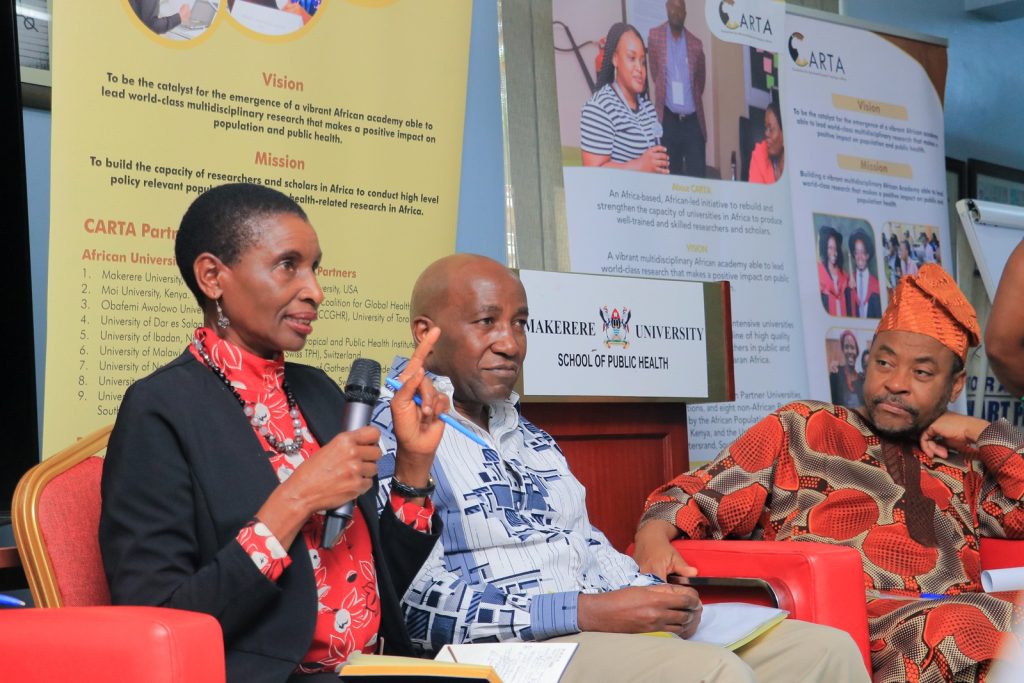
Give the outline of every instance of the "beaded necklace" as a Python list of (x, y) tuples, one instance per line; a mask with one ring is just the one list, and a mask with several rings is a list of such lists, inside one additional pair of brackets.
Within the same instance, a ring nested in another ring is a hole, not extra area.
[(245, 401), (227, 377), (223, 370), (213, 361), (198, 336), (194, 336), (192, 341), (193, 345), (207, 366), (231, 392), (239, 403), (250, 423), (266, 440), (269, 445), (276, 451), (287, 456), (293, 456), (299, 453), (304, 443), (302, 432), (302, 425), (296, 399), (292, 393), (286, 380), (282, 380), (282, 388), (285, 394), (294, 432), (294, 439), (288, 438), (279, 441), (266, 424), (255, 415), (254, 405)]

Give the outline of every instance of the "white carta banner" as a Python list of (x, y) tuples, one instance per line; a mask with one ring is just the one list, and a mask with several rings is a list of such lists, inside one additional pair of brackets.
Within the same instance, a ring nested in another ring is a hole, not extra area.
[[(785, 56), (783, 110), (803, 323), (810, 397), (854, 407), (861, 405), (865, 355), (892, 288), (900, 276), (915, 273), (926, 263), (949, 265), (942, 103), (936, 86), (912, 51), (875, 32), (792, 15), (787, 23), (788, 47)], [(920, 50), (945, 50), (921, 43)]]
[[(556, 46), (564, 42), (566, 26), (572, 35), (604, 40), (591, 79), (571, 52), (554, 53), (571, 269), (580, 272), (639, 277), (731, 282), (736, 402), (688, 407), (690, 461), (709, 459), (767, 411), (807, 393), (788, 183), (779, 110), (779, 83), (785, 36), (784, 4), (771, 0), (701, 1), (628, 0), (624, 26), (621, 0), (553, 0)], [(605, 389), (604, 394), (625, 395), (616, 384)]]

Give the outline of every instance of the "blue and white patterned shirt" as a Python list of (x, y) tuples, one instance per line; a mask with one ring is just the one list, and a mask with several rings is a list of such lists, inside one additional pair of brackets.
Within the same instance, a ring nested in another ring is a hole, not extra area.
[[(430, 497), (444, 524), (440, 541), (404, 596), (403, 607), (413, 644), (424, 651), (435, 651), (447, 643), (540, 640), (578, 632), (577, 607), (579, 593), (596, 593), (659, 582), (656, 577), (640, 573), (633, 559), (615, 550), (603, 534), (590, 524), (585, 504), (585, 489), (571, 472), (553, 437), (521, 417), (516, 409), (517, 394), (508, 399), (490, 406), (490, 431), (484, 431), (451, 409), (451, 414), (494, 447), (483, 448), (455, 430), (446, 427), (431, 472), (437, 488)], [(381, 429), (380, 497), (387, 501), (395, 463), (396, 444), (391, 428), (390, 401), (393, 393), (384, 389), (371, 422)], [(449, 378), (433, 376), (435, 387), (452, 399), (454, 389)], [(397, 357), (390, 374), (397, 377), (408, 361)]]

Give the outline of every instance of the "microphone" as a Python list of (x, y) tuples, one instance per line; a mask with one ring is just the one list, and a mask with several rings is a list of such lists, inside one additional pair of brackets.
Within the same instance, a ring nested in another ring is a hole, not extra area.
[[(341, 420), (341, 431), (346, 432), (358, 429), (369, 424), (372, 411), (380, 394), (381, 365), (376, 361), (371, 359), (359, 358), (353, 362), (344, 390), (345, 402)], [(324, 549), (332, 549), (354, 515), (354, 501), (350, 501), (335, 509), (327, 511), (321, 545)]]
[(659, 122), (656, 118), (653, 123), (653, 127), (654, 145), (661, 145), (661, 139), (663, 136), (663, 127), (660, 121)]

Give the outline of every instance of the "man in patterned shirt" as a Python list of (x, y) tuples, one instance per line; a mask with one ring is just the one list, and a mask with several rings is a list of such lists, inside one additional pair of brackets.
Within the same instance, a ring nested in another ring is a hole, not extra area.
[[(668, 542), (675, 537), (816, 541), (853, 547), (862, 552), (875, 682), (983, 680), (1005, 636), (1022, 617), (1012, 595), (981, 594), (979, 544), (981, 536), (1024, 538), (1024, 434), (1003, 420), (993, 423), (947, 411), (947, 405), (963, 390), (967, 349), (980, 341), (975, 312), (949, 276), (934, 263), (901, 280), (874, 336), (863, 388), (864, 407), (853, 409), (812, 401), (790, 403), (755, 425), (708, 465), (678, 477), (650, 495), (637, 537), (636, 557), (641, 568), (659, 574), (682, 571), (686, 565)], [(922, 599), (922, 594), (944, 594), (943, 599)]]
[[(405, 595), (403, 606), (413, 641), (425, 651), (435, 651), (447, 643), (556, 640), (580, 643), (562, 681), (604, 680), (681, 681), (867, 681), (861, 656), (849, 636), (833, 629), (794, 621), (785, 622), (734, 654), (722, 648), (679, 639), (635, 635), (660, 630), (690, 636), (700, 619), (700, 604), (694, 591), (639, 572), (635, 561), (613, 549), (603, 534), (589, 524), (583, 486), (574, 478), (552, 437), (519, 415), (514, 387), (526, 352), (527, 300), (517, 276), (499, 263), (480, 256), (459, 254), (436, 261), (420, 276), (413, 291), (410, 314), (414, 339), (418, 344), (435, 325), (443, 332), (424, 366), (435, 375), (435, 387), (453, 399), (451, 414), (489, 446), (482, 447), (455, 430), (446, 428), (432, 468), (434, 506), (445, 523), (441, 540)], [(404, 489), (392, 477), (394, 442), (390, 437), (389, 396), (383, 396), (373, 419), (382, 432), (380, 471), (382, 496)], [(396, 359), (392, 375), (404, 367), (404, 359)]]

